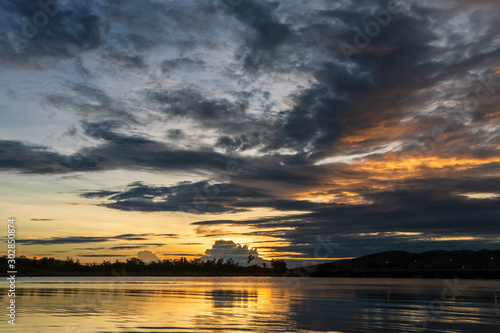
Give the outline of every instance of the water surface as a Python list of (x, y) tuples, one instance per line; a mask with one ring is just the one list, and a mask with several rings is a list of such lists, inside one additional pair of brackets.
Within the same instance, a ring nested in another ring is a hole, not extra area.
[[(7, 325), (5, 315), (0, 332), (254, 332), (439, 332), (454, 333), (459, 332), (496, 333), (500, 331), (500, 319), (497, 298), (500, 293), (500, 281), (391, 279), (370, 279), (308, 278), (302, 279), (263, 277), (70, 277), (51, 278), (21, 278), (17, 280), (16, 305), (16, 326)], [(8, 301), (6, 283), (1, 282), (4, 306)]]

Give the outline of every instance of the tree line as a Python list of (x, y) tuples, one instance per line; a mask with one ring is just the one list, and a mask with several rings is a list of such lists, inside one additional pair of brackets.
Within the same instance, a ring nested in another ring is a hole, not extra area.
[[(198, 258), (189, 260), (184, 257), (177, 259), (166, 259), (147, 263), (135, 257), (127, 259), (124, 263), (118, 260), (114, 262), (104, 260), (102, 263), (80, 263), (79, 259), (75, 260), (68, 256), (66, 260), (61, 260), (51, 257), (35, 258), (29, 258), (21, 256), (16, 259), (16, 269), (19, 276), (66, 276), (70, 275), (79, 276), (91, 275), (100, 276), (124, 275), (163, 276), (234, 276), (238, 275), (257, 276), (275, 276), (282, 275), (287, 269), (287, 262), (282, 259), (274, 259), (269, 262), (258, 265), (250, 265), (250, 257), (246, 267), (231, 259), (209, 259), (203, 260)], [(7, 267), (7, 256), (3, 255), (0, 260), (3, 267)]]

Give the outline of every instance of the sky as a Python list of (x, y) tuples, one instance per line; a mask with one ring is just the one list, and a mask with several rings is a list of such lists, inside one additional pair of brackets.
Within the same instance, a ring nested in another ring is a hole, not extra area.
[(255, 264), (275, 258), (291, 262), (326, 261), (390, 250), (414, 251), (500, 249), (500, 190), (500, 14), (497, 1), (433, 0), (383, 1), (340, 1), (194, 0), (178, 1), (4, 0), (0, 4), (0, 209), (3, 219), (17, 218), (17, 254), (65, 259), (68, 255), (83, 262), (124, 260), (137, 256), (147, 261), (158, 259), (231, 257), (243, 263), (249, 254), (256, 255)]

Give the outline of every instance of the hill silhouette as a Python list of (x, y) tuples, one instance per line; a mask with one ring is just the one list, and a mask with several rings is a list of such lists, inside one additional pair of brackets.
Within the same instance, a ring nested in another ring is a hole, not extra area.
[(495, 267), (499, 267), (500, 261), (500, 251), (490, 250), (471, 251), (467, 250), (453, 251), (436, 250), (420, 253), (414, 253), (403, 251), (389, 251), (372, 254), (353, 259), (337, 261), (344, 267), (351, 269), (355, 268), (360, 269), (367, 268), (416, 268), (421, 269), (425, 268), (429, 269), (448, 268), (477, 268)]
[(468, 278), (488, 278), (496, 279), (500, 278), (500, 250), (483, 250), (477, 251), (465, 250), (455, 251), (435, 250), (421, 253), (415, 253), (403, 251), (387, 251), (368, 255), (352, 259), (348, 259), (292, 269), (292, 274), (300, 276), (327, 277), (408, 277), (431, 278), (447, 278), (451, 277)]

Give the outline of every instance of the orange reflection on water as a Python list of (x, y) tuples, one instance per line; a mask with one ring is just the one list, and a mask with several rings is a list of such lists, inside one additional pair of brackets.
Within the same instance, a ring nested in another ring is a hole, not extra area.
[[(417, 332), (423, 323), (432, 324), (428, 316), (430, 304), (440, 297), (444, 285), (442, 280), (396, 279), (293, 278), (271, 277), (132, 277), (100, 278), (46, 278), (20, 279), (16, 296), (17, 315), (16, 331), (33, 332), (212, 332), (339, 332)], [(500, 286), (499, 281), (460, 281), (468, 287), (464, 295), (443, 302), (441, 311), (433, 317), (432, 322), (437, 321), (443, 333), (457, 332), (464, 323), (468, 323), (471, 332), (480, 332), (500, 325), (499, 318), (493, 314), (491, 301), (493, 295), (497, 308), (496, 291)], [(1, 325), (0, 332), (12, 332), (9, 327)], [(7, 293), (3, 293), (3, 301), (7, 301)], [(0, 283), (4, 290), (7, 285)]]

